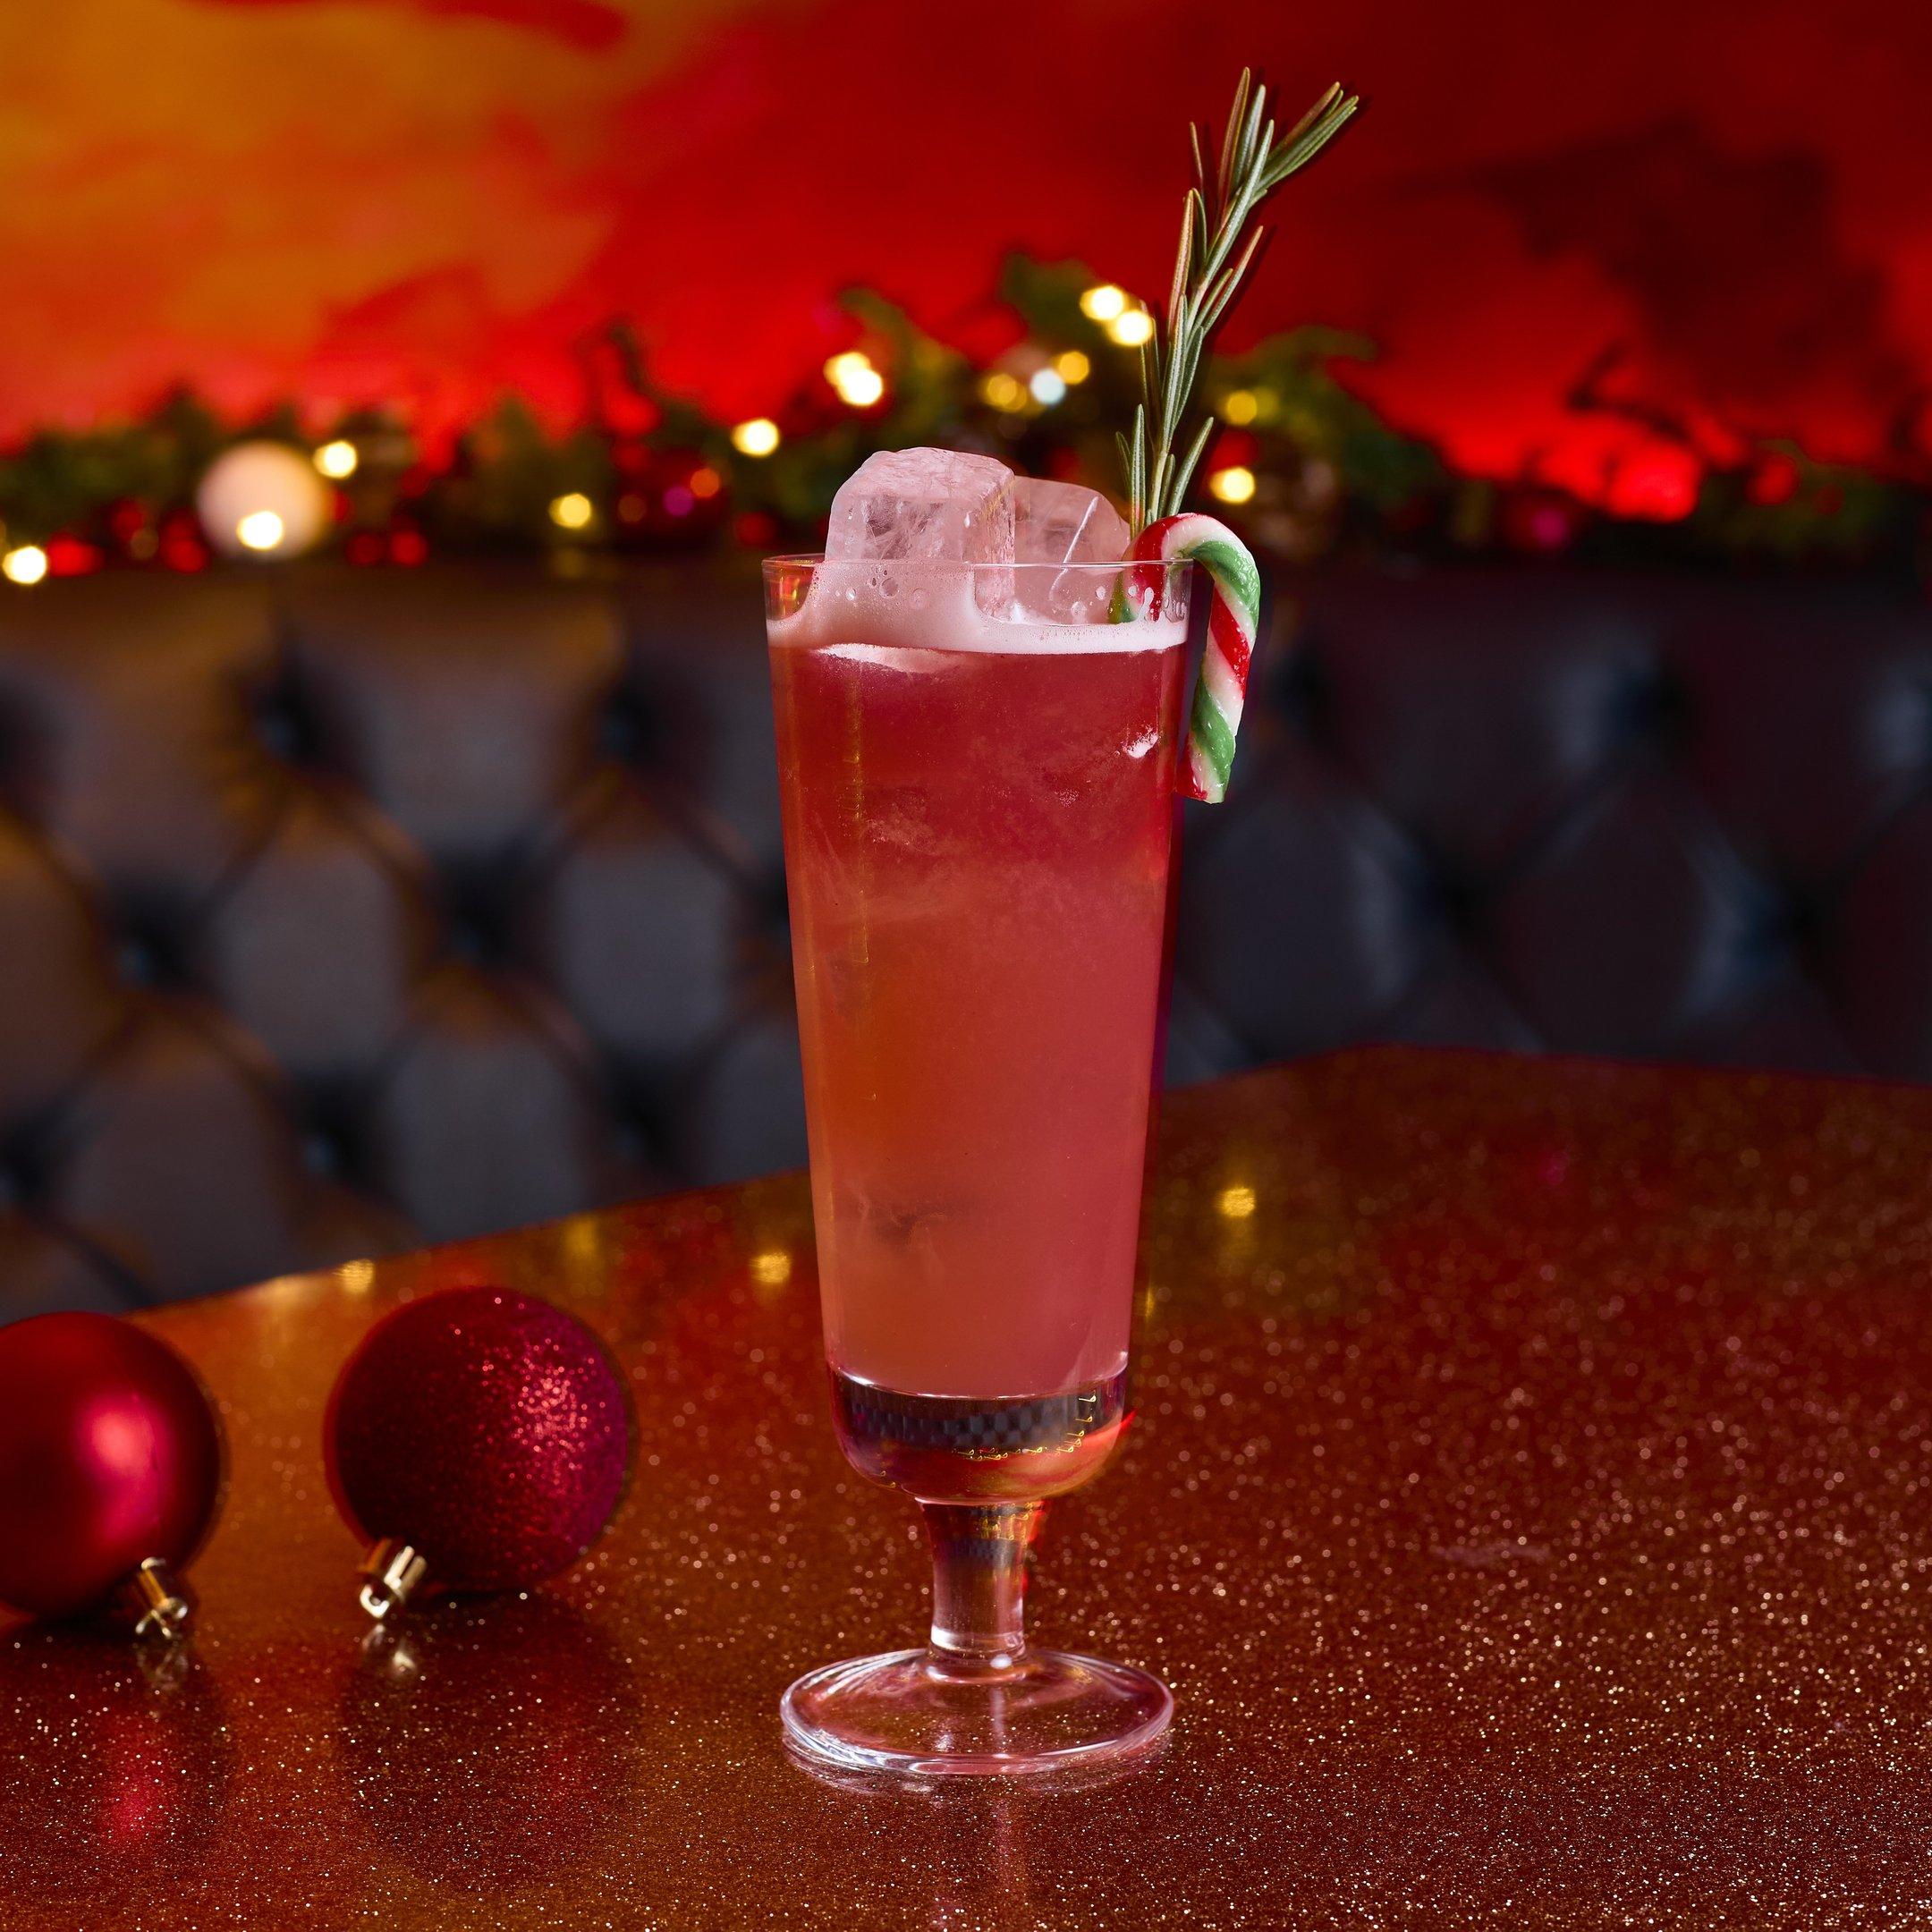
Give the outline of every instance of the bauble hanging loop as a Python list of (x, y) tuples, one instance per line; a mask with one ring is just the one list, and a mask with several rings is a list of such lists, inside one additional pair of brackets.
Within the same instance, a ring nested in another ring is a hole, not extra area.
[(426, 1588), (465, 1591), (530, 1589), (572, 1565), (597, 1541), (621, 1499), (629, 1467), (633, 1418), (626, 1384), (601, 1343), (581, 1321), (547, 1302), (502, 1287), (448, 1288), (400, 1307), (374, 1325), (341, 1372), (330, 1399), (324, 1430), (328, 1479), (340, 1513), (365, 1546), (358, 1600), (379, 1623)]
[(359, 1568), (364, 1580), (359, 1593), (359, 1601), (365, 1611), (379, 1623), (405, 1604), (428, 1574), (428, 1561), (411, 1545), (392, 1538), (381, 1538), (369, 1546)]
[(192, 1599), (179, 1574), (204, 1541), (218, 1505), (223, 1470), (222, 1437), (212, 1407), (191, 1368), (164, 1342), (128, 1322), (96, 1313), (64, 1313), (33, 1318), (0, 1330), (0, 1603), (32, 1616), (55, 1619), (102, 1613), (119, 1614), (140, 1637), (179, 1638), (191, 1620)]

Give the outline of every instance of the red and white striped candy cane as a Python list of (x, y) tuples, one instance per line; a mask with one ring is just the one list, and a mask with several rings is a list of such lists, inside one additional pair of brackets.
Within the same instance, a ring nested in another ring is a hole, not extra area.
[[(1209, 578), (1212, 592), (1206, 651), (1192, 701), (1187, 739), (1176, 772), (1175, 788), (1182, 796), (1218, 803), (1225, 792), (1258, 624), (1260, 582), (1256, 559), (1233, 531), (1216, 519), (1199, 513), (1180, 513), (1152, 523), (1132, 542), (1129, 561), (1152, 565), (1187, 561), (1198, 564)], [(1159, 590), (1159, 572), (1138, 572), (1132, 604), (1150, 611)]]

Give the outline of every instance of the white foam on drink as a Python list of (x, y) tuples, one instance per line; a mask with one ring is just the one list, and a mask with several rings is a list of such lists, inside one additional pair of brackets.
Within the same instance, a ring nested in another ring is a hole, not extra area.
[(933, 667), (932, 652), (869, 644), (850, 643), (823, 647), (823, 655), (907, 674), (921, 674)]
[(930, 564), (887, 573), (862, 563), (821, 563), (802, 607), (790, 616), (773, 621), (768, 631), (774, 646), (824, 649), (847, 658), (909, 672), (924, 667), (902, 654), (940, 652), (1013, 655), (1087, 655), (1179, 648), (1185, 641), (1185, 623), (1169, 618), (1120, 623), (1057, 623), (1038, 619), (996, 616), (983, 609), (974, 592), (972, 569)]

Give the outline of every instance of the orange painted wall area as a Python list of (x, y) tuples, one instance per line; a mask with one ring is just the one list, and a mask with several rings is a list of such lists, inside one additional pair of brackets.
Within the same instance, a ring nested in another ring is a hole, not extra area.
[(1643, 429), (1572, 406), (1580, 378), (1674, 419), (1793, 436), (1820, 456), (1920, 462), (1932, 358), (1932, 12), (1916, 0), (1628, 0), (1617, 8), (1394, 0), (1285, 7), (1276, 0), (1055, 0), (968, 9), (882, 0), (69, 0), (0, 9), (0, 434), (124, 413), (182, 378), (238, 409), (292, 392), (315, 403), (398, 401), (431, 424), (465, 418), (509, 388), (562, 415), (576, 405), (585, 338), (614, 314), (638, 324), (661, 379), (733, 413), (770, 407), (838, 336), (833, 292), (856, 280), (898, 296), (940, 334), (969, 328), (1006, 248), (1072, 257), (1150, 294), (1163, 286), (1191, 115), (1216, 114), (1242, 61), (1262, 64), (1295, 109), (1334, 76), (1367, 94), (1371, 107), (1335, 155), (1284, 197), (1277, 236), (1235, 337), (1309, 319), (1365, 331), (1385, 352), (1360, 382), (1390, 414), (1474, 470), (1537, 470), (1586, 490)]

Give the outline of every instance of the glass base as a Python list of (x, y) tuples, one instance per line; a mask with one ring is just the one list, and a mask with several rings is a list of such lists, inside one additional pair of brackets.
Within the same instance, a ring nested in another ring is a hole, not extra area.
[(1153, 1746), (1168, 1728), (1173, 1696), (1158, 1680), (1134, 1668), (1077, 1655), (1029, 1649), (1010, 1666), (959, 1672), (936, 1660), (928, 1649), (911, 1649), (826, 1665), (799, 1679), (785, 1693), (780, 1705), (787, 1741), (806, 1759), (841, 1770), (922, 1777), (1029, 1775), (1119, 1766)]

